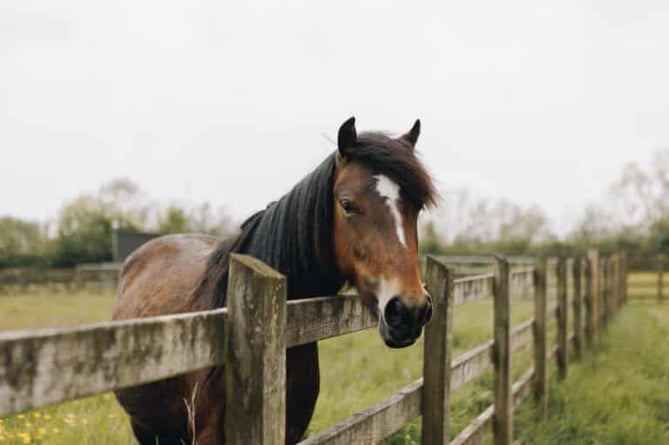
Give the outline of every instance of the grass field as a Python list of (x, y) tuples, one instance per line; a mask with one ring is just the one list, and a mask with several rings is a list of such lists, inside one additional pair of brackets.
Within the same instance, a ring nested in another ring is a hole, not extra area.
[(669, 304), (658, 305), (646, 302), (632, 302), (625, 307), (609, 326), (607, 332), (583, 361), (570, 367), (568, 379), (559, 386), (553, 378), (550, 385), (549, 408), (549, 419), (544, 422), (539, 421), (532, 402), (522, 404), (516, 414), (516, 435), (526, 444), (623, 444), (656, 445), (669, 444)]
[[(309, 433), (317, 432), (377, 402), (420, 377), (422, 370), (422, 342), (403, 350), (392, 350), (384, 347), (375, 329), (320, 342), (322, 389)], [(30, 443), (59, 444), (124, 444), (134, 442), (124, 414), (110, 393), (80, 400), (5, 419), (0, 422), (0, 444), (26, 444)], [(29, 293), (0, 298), (0, 330), (62, 326), (67, 326), (109, 319), (114, 298), (110, 293), (88, 292), (54, 295), (45, 290), (36, 290)], [(485, 301), (456, 307), (454, 315), (454, 356), (490, 338), (492, 334), (492, 315), (490, 301)], [(491, 372), (453, 393), (451, 412), (452, 435), (459, 431), (492, 402), (490, 391), (492, 379)], [(414, 422), (387, 440), (387, 444), (411, 444), (420, 442), (419, 422)], [(533, 310), (531, 301), (513, 300), (513, 325), (531, 317)], [(519, 376), (530, 364), (530, 350), (525, 350), (514, 360), (514, 375)], [(527, 414), (526, 419), (519, 423), (519, 433), (523, 432), (526, 424), (531, 423)]]

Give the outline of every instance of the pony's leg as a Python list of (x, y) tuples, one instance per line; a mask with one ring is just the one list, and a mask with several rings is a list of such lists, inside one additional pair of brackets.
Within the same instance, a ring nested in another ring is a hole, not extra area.
[(306, 431), (313, 414), (319, 391), (320, 381), (317, 342), (315, 342), (287, 349), (286, 362), (286, 443), (290, 445), (297, 443), (302, 437)]

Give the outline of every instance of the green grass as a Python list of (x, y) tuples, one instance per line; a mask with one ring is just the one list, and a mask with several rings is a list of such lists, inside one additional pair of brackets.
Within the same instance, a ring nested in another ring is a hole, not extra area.
[[(309, 433), (313, 434), (385, 398), (421, 376), (423, 359), (422, 339), (412, 347), (400, 350), (392, 350), (384, 347), (375, 329), (324, 341), (319, 344), (321, 361), (321, 392)], [(134, 442), (125, 415), (109, 393), (4, 419), (0, 424), (0, 444), (46, 443), (51, 444), (124, 444)], [(76, 325), (81, 323), (108, 320), (113, 306), (113, 295), (109, 293), (85, 292), (52, 294), (45, 289), (0, 298), (0, 330)], [(569, 417), (582, 408), (573, 408), (575, 401), (566, 399), (597, 385), (571, 388), (574, 380), (594, 379), (605, 395), (610, 382), (633, 399), (639, 376), (621, 383), (608, 377), (608, 366), (598, 354), (592, 371), (578, 371), (589, 366), (587, 359), (583, 365), (571, 366), (569, 380), (558, 388), (553, 384), (551, 396), (551, 412), (560, 419), (569, 419), (562, 427), (576, 431), (584, 418), (593, 424), (592, 429), (612, 418), (606, 406), (600, 407), (599, 417), (582, 417), (592, 408), (582, 403), (583, 413)], [(454, 357), (492, 337), (492, 311), (490, 300), (456, 307), (454, 313)], [(492, 402), (492, 374), (490, 370), (480, 378), (453, 393), (451, 408), (451, 435), (455, 435)], [(653, 327), (662, 322), (646, 323), (644, 317), (654, 317), (658, 314), (638, 312), (646, 306), (635, 305), (627, 307), (609, 329), (609, 333), (597, 350), (605, 357), (612, 357), (606, 348), (609, 341), (615, 341), (617, 329), (627, 328), (633, 331), (641, 325), (649, 343), (667, 343), (668, 336), (665, 329), (660, 337)], [(517, 430), (526, 443), (624, 443), (600, 439), (588, 442), (553, 441), (543, 442), (538, 438), (551, 436), (552, 417), (545, 425), (534, 420), (531, 404), (524, 404), (519, 411)], [(420, 422), (416, 421), (403, 428), (384, 443), (393, 445), (420, 443)], [(512, 318), (514, 325), (533, 316), (532, 300), (514, 300)], [(518, 378), (531, 364), (531, 346), (514, 357), (514, 378)], [(649, 399), (648, 406), (654, 406), (668, 416), (666, 404), (669, 397), (666, 392), (656, 391), (657, 397)], [(666, 376), (669, 363), (661, 362), (665, 373), (662, 378), (654, 377), (648, 380), (669, 386), (669, 380)], [(627, 332), (624, 337), (633, 345), (638, 334)], [(669, 351), (659, 348), (658, 357), (669, 357)], [(663, 321), (669, 327), (669, 317), (665, 310)], [(653, 424), (648, 427), (661, 432), (665, 431)], [(553, 342), (554, 327), (548, 338)], [(599, 401), (609, 399), (600, 394)]]
[[(422, 376), (423, 357), (422, 338), (414, 346), (399, 350), (390, 349), (384, 346), (376, 330), (370, 330), (324, 341), (319, 344), (321, 364), (321, 392), (309, 433), (315, 433), (379, 401)], [(4, 419), (0, 428), (0, 443), (16, 444), (31, 443), (70, 444), (119, 444), (132, 442), (132, 436), (124, 414), (111, 395), (108, 393)], [(77, 325), (82, 323), (108, 320), (114, 303), (112, 293), (84, 292), (51, 294), (47, 289), (33, 290), (8, 297), (0, 297), (0, 330), (7, 330)], [(492, 309), (490, 301), (483, 301), (454, 308), (454, 356), (492, 337)], [(463, 427), (476, 415), (481, 404), (490, 402), (488, 395), (473, 396), (491, 387), (491, 375), (486, 375), (473, 385), (469, 385), (454, 394), (453, 415), (455, 424)], [(387, 441), (392, 444), (410, 444), (420, 440), (419, 422), (413, 422)], [(514, 324), (530, 318), (533, 310), (531, 300), (516, 300), (512, 314)]]
[(539, 421), (533, 402), (524, 402), (516, 412), (516, 435), (526, 444), (637, 444), (642, 445), (669, 444), (669, 305), (658, 305), (651, 303), (630, 303), (618, 314), (592, 352), (587, 354), (581, 363), (570, 365), (568, 380), (560, 384), (551, 380), (549, 400), (549, 417), (547, 421)]

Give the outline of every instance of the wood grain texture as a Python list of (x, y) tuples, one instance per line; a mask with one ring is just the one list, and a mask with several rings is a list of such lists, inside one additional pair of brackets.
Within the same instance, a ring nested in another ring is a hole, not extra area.
[(285, 440), (285, 393), (286, 371), (286, 279), (280, 274), (254, 258), (245, 255), (231, 254), (228, 292), (228, 320), (225, 331), (225, 377), (226, 381), (225, 402), (225, 432), (226, 444), (283, 444)]
[(298, 445), (312, 445), (321, 444), (336, 445), (363, 444), (374, 444), (398, 430), (406, 423), (421, 415), (421, 398), (423, 383), (423, 378), (405, 387), (398, 392), (369, 408), (357, 414), (334, 425), (322, 432), (304, 440)]
[(593, 303), (593, 282), (592, 263), (590, 258), (588, 255), (585, 259), (585, 292), (583, 300), (584, 306), (584, 333), (585, 347), (589, 349), (592, 347), (594, 336), (594, 328), (593, 324), (594, 320)]
[(557, 313), (557, 336), (558, 354), (557, 358), (558, 368), (558, 378), (563, 381), (567, 375), (567, 369), (568, 363), (567, 359), (568, 349), (567, 335), (568, 329), (568, 316), (567, 293), (567, 263), (566, 258), (560, 257), (558, 261), (557, 274), (557, 304), (558, 308)]
[(227, 316), (225, 308), (212, 311), (154, 317), (135, 320), (109, 322), (68, 329), (52, 329), (8, 332), (0, 334), (0, 417), (27, 410), (129, 386), (149, 382), (224, 363), (224, 349), (222, 339)]
[(589, 324), (591, 328), (591, 344), (598, 338), (599, 332), (600, 294), (599, 271), (599, 253), (596, 249), (588, 250), (588, 260), (590, 275), (590, 297), (591, 307)]
[(428, 257), (426, 267), (427, 272), (426, 277), (427, 289), (433, 300), (434, 305), (432, 321), (425, 328), (423, 375), (424, 381), (422, 395), (422, 443), (438, 445), (449, 444), (449, 415), (451, 355), (453, 337), (452, 332), (452, 315), (454, 288), (454, 271), (432, 257)]
[(459, 305), (469, 303), (486, 299), (491, 297), (492, 293), (492, 288), (493, 274), (481, 274), (479, 275), (463, 277), (455, 279), (454, 294), (454, 305)]
[(490, 405), (468, 425), (463, 430), (454, 440), (450, 442), (450, 445), (480, 445), (485, 443), (485, 438), (489, 435), (492, 430), (493, 425), (494, 405)]
[[(486, 443), (486, 438), (493, 429), (494, 405), (488, 407), (467, 426), (463, 430), (454, 440), (450, 442), (450, 445), (478, 445)], [(513, 401), (514, 407), (519, 404), (529, 395), (531, 386), (532, 379), (534, 375), (534, 369), (532, 368), (525, 372), (521, 378), (512, 385)]]
[(577, 360), (582, 359), (583, 333), (583, 322), (582, 309), (583, 305), (582, 290), (582, 281), (583, 273), (582, 266), (583, 262), (581, 257), (576, 257), (573, 262), (572, 266), (573, 284), (573, 296), (572, 303), (574, 319), (573, 322), (573, 327), (575, 335), (574, 346), (574, 355)]
[(537, 262), (535, 273), (534, 324), (534, 368), (536, 371), (536, 376), (534, 383), (533, 393), (536, 402), (541, 404), (542, 415), (544, 419), (547, 417), (547, 399), (546, 395), (548, 390), (548, 368), (546, 359), (547, 341), (547, 320), (548, 316), (546, 296), (547, 289), (546, 274), (546, 262), (545, 258), (541, 258)]
[(509, 280), (509, 264), (505, 259), (498, 257), (496, 262), (494, 296), (494, 349), (493, 360), (495, 372), (494, 377), (494, 402), (493, 431), (493, 441), (495, 445), (511, 445), (513, 436), (513, 415), (511, 385), (511, 338)]
[(451, 391), (461, 387), (461, 386), (483, 374), (483, 373), (492, 363), (493, 340), (490, 340), (463, 353), (453, 360), (451, 372)]
[(292, 300), (287, 303), (287, 316), (286, 339), (287, 348), (316, 341), (347, 334), (378, 326), (378, 319), (376, 314), (362, 303), (361, 297), (357, 295), (342, 295), (296, 300)]

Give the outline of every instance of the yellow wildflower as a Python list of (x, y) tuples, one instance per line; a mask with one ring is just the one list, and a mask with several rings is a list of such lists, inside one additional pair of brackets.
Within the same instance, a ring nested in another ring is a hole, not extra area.
[(45, 420), (49, 420), (53, 417), (49, 414), (44, 414), (44, 418)]
[(61, 429), (56, 427), (54, 427), (51, 429), (52, 433), (57, 434), (61, 432)]
[(43, 415), (39, 412), (34, 412), (33, 415), (35, 418), (41, 418), (42, 416)]

